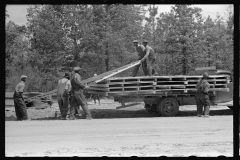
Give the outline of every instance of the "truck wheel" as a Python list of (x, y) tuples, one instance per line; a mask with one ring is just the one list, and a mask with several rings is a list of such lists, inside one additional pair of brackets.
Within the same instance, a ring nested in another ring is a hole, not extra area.
[(174, 116), (178, 113), (179, 109), (179, 105), (177, 101), (173, 98), (165, 98), (163, 99), (159, 102), (157, 106), (157, 110), (158, 114), (159, 114), (164, 117), (169, 117)]

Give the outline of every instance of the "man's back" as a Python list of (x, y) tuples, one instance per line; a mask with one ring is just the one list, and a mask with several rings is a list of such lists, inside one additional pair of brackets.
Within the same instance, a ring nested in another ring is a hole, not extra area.
[(66, 78), (62, 78), (64, 79), (60, 79), (58, 82), (57, 94), (60, 95), (62, 95), (64, 93), (65, 89), (68, 79)]
[(85, 85), (81, 84), (81, 77), (78, 73), (74, 73), (71, 78), (72, 92), (77, 91), (78, 91), (85, 88)]
[(151, 48), (148, 44), (145, 48), (145, 53), (148, 52), (149, 52), (149, 56), (147, 57), (151, 58), (155, 58), (153, 59), (157, 58), (155, 57), (155, 53), (153, 49), (152, 50), (152, 46)]
[(208, 94), (208, 89), (210, 88), (210, 84), (206, 81), (208, 80), (204, 80), (202, 79), (197, 83), (196, 87), (197, 89), (197, 93), (201, 93)]

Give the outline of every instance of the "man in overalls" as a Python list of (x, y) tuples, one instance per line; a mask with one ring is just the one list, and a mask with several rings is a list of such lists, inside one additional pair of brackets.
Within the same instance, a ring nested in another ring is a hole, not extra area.
[(148, 41), (146, 40), (143, 41), (143, 45), (145, 48), (145, 56), (142, 58), (146, 58), (147, 65), (148, 75), (150, 76), (157, 75), (156, 68), (155, 70), (156, 62), (156, 54), (152, 48), (148, 45)]
[(71, 100), (70, 111), (70, 115), (69, 119), (72, 120), (76, 119), (74, 115), (75, 113), (76, 108), (80, 105), (82, 108), (84, 112), (85, 118), (91, 120), (92, 118), (90, 111), (88, 108), (86, 99), (85, 98), (85, 94), (84, 96), (83, 90), (89, 88), (89, 87), (82, 84), (81, 81), (80, 70), (82, 69), (79, 67), (75, 67), (74, 70), (74, 72), (71, 78), (71, 84), (72, 88), (71, 93)]
[[(207, 72), (206, 71), (203, 75), (202, 79), (198, 82), (196, 86), (197, 90), (195, 97), (197, 107), (198, 117), (204, 116), (205, 117), (209, 117), (210, 107), (210, 102), (208, 93), (210, 86), (211, 85), (207, 82), (207, 78), (209, 77)], [(204, 110), (203, 112), (203, 108), (204, 106)]]
[(65, 73), (64, 77), (58, 81), (57, 94), (58, 103), (60, 112), (61, 114), (61, 118), (62, 120), (66, 120), (67, 112), (68, 112), (69, 96), (71, 88), (71, 84), (69, 78), (70, 80), (70, 75), (69, 73)]

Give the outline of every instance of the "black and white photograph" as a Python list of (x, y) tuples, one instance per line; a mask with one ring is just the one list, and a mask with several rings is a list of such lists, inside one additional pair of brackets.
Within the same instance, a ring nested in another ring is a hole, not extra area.
[(187, 157), (191, 156), (198, 157), (233, 157), (234, 143), (233, 109), (234, 49), (234, 4), (228, 4), (27, 4), (6, 4), (5, 9), (5, 157), (133, 157)]

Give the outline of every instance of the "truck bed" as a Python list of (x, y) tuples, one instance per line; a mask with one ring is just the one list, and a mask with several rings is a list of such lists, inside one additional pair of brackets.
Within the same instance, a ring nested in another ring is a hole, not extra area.
[[(184, 95), (195, 94), (196, 90), (195, 88), (197, 83), (203, 76), (195, 76), (177, 75), (175, 76), (155, 76), (133, 77), (113, 77), (105, 80), (99, 83), (91, 84), (88, 92), (91, 94), (96, 94), (106, 96), (131, 96), (138, 95), (138, 96), (145, 95), (143, 96), (152, 95), (164, 95), (168, 94), (177, 95)], [(210, 85), (210, 93), (214, 92), (219, 91), (229, 92), (229, 88), (226, 86), (229, 82), (228, 75), (211, 75), (207, 80)]]

